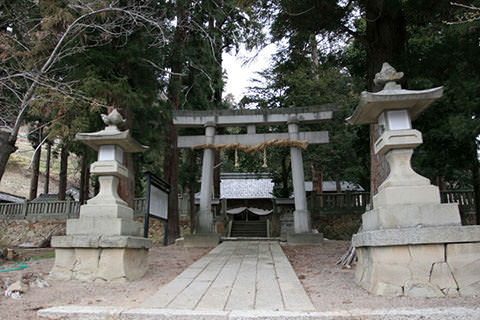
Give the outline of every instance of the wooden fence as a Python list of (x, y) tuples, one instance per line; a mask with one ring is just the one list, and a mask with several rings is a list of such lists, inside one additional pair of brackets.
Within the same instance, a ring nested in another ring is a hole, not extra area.
[[(323, 215), (346, 214), (364, 213), (368, 204), (370, 203), (370, 194), (367, 192), (346, 192), (344, 193), (322, 193), (324, 194), (310, 196), (308, 200), (308, 206), (310, 211), (314, 214)], [(440, 192), (441, 203), (458, 203), (461, 214), (467, 214), (475, 212), (475, 207), (474, 194), (473, 190), (452, 190)]]
[[(12, 203), (0, 204), (0, 219), (29, 219), (33, 220), (60, 219), (79, 218), (80, 202), (68, 201), (52, 201), (36, 202), (26, 201), (22, 203)], [(308, 200), (308, 206), (312, 214), (327, 215), (347, 213), (360, 214), (365, 212), (367, 204), (370, 202), (370, 194), (366, 192), (346, 192), (344, 193), (326, 193), (319, 195), (310, 196)], [(474, 212), (475, 210), (474, 194), (472, 190), (457, 190), (453, 191), (442, 191), (440, 195), (442, 203), (458, 203), (462, 214)], [(145, 211), (145, 198), (135, 198), (134, 217), (143, 216)]]
[[(0, 204), (0, 219), (22, 219), (35, 220), (60, 219), (73, 219), (79, 217), (80, 205), (78, 201), (73, 201), (69, 200), (63, 201), (57, 200), (59, 201), (43, 201), (39, 202), (25, 201), (22, 203), (12, 203)], [(136, 217), (144, 215), (145, 205), (145, 198), (135, 199), (135, 205), (134, 216)]]
[(66, 200), (68, 201), (46, 201), (36, 202), (26, 201), (22, 203), (14, 203), (0, 204), (0, 219), (29, 219), (34, 220), (57, 219), (78, 218), (79, 214), (79, 202)]
[(353, 213), (364, 213), (367, 205), (370, 201), (370, 194), (367, 192), (346, 192), (344, 193), (325, 193), (318, 195), (313, 195), (308, 198), (308, 208), (312, 214), (325, 215), (329, 215)]

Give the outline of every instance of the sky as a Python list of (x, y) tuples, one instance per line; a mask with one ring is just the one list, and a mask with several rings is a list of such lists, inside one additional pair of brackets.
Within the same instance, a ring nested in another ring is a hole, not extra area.
[[(275, 44), (269, 44), (259, 52), (258, 51), (249, 52), (242, 48), (237, 55), (229, 53), (223, 53), (223, 67), (227, 74), (227, 80), (224, 92), (224, 96), (230, 93), (233, 94), (235, 101), (239, 102), (246, 93), (248, 87), (252, 85), (251, 78), (254, 78), (256, 72), (262, 71), (269, 66), (271, 59), (277, 48)], [(249, 58), (254, 57), (258, 52), (258, 55), (251, 61), (247, 64), (244, 64), (245, 58)]]

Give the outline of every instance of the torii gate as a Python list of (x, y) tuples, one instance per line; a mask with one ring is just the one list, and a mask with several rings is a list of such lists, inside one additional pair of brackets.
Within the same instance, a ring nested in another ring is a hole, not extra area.
[[(197, 234), (207, 234), (213, 232), (213, 218), (211, 208), (214, 162), (214, 145), (237, 144), (253, 146), (276, 139), (283, 139), (294, 142), (305, 141), (309, 144), (320, 144), (329, 142), (328, 131), (299, 132), (299, 124), (311, 124), (331, 119), (336, 105), (329, 104), (315, 107), (259, 110), (219, 110), (197, 111), (177, 111), (174, 115), (173, 124), (178, 127), (205, 127), (205, 135), (199, 136), (178, 136), (178, 148), (192, 148), (196, 146), (205, 145), (203, 157), (200, 199), (200, 208), (198, 213)], [(295, 207), (294, 216), (294, 230), (295, 234), (306, 233), (311, 233), (311, 218), (307, 206), (304, 179), (304, 172), (302, 152), (301, 148), (293, 146), (290, 149), (291, 155), (292, 175)], [(256, 125), (281, 125), (288, 124), (288, 133), (256, 133)], [(247, 134), (215, 135), (216, 127), (240, 127), (247, 126)]]

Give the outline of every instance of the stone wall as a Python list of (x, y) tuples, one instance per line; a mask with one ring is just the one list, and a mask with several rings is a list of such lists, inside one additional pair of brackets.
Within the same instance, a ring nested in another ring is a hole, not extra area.
[(351, 240), (353, 234), (358, 232), (362, 222), (361, 219), (361, 214), (344, 214), (342, 215), (334, 215), (324, 216), (312, 215), (312, 228), (316, 229), (323, 234), (325, 238), (332, 240)]
[(36, 222), (25, 220), (0, 220), (0, 246), (4, 246), (8, 247), (19, 246), (25, 243), (28, 243), (39, 247), (49, 246), (49, 240), (52, 236), (65, 235), (65, 220), (44, 220)]
[(429, 297), (442, 296), (463, 296), (478, 295), (480, 291), (480, 242), (472, 243), (458, 243), (415, 245), (406, 245), (382, 247), (363, 247), (357, 248), (358, 261), (356, 269), (356, 281), (368, 291), (377, 295), (396, 296), (402, 295), (411, 296), (425, 296)]
[[(49, 238), (52, 236), (56, 236), (65, 235), (65, 220), (43, 220), (35, 222), (26, 220), (6, 220), (0, 219), (0, 246), (9, 247), (19, 246), (25, 243), (29, 243), (35, 246), (49, 246)], [(153, 242), (155, 244), (163, 244), (163, 240), (165, 227), (163, 221), (153, 218), (150, 219), (149, 233), (149, 237)], [(190, 233), (189, 224), (188, 220), (182, 219), (180, 226), (181, 235)], [(143, 218), (137, 218), (136, 220), (143, 223)]]

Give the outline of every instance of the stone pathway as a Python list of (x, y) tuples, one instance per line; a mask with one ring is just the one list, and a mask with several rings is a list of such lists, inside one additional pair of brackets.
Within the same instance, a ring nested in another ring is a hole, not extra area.
[(143, 304), (141, 308), (156, 308), (210, 311), (252, 310), (285, 311), (311, 311), (315, 310), (310, 300), (278, 242), (248, 241), (234, 241), (230, 242), (224, 242), (215, 248), (208, 254), (193, 264), (171, 282), (163, 287)]

